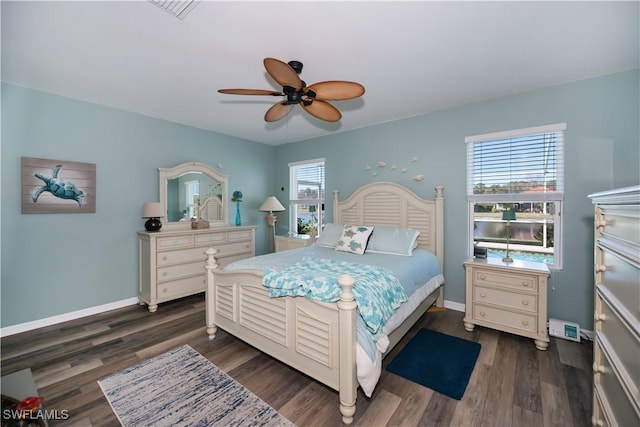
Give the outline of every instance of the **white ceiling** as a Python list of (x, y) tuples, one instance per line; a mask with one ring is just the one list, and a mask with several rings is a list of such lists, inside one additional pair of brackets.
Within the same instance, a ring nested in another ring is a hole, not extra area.
[[(409, 117), (477, 101), (639, 67), (640, 63), (639, 2), (482, 2), (436, 1), (388, 2), (344, 1), (340, 2), (202, 1), (181, 21), (147, 1), (2, 2), (2, 80), (24, 86), (272, 145), (302, 140)], [(333, 103), (344, 115), (339, 123), (320, 122), (297, 107), (282, 121), (267, 124), (262, 120), (267, 109), (281, 98), (262, 96), (235, 96), (216, 93), (218, 88), (282, 89), (264, 72), (263, 57), (303, 61), (301, 78), (309, 84), (326, 80), (352, 80), (367, 87), (363, 98)]]

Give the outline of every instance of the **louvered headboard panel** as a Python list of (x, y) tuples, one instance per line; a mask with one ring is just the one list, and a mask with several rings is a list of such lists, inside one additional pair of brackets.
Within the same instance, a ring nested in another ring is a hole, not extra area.
[(443, 187), (436, 186), (436, 197), (432, 200), (423, 199), (405, 187), (398, 184), (387, 182), (376, 182), (361, 187), (345, 200), (339, 200), (339, 190), (334, 190), (333, 211), (333, 223), (355, 225), (373, 225), (414, 228), (420, 231), (418, 246), (435, 253), (438, 257), (442, 266), (444, 258), (443, 243), (443, 191)]

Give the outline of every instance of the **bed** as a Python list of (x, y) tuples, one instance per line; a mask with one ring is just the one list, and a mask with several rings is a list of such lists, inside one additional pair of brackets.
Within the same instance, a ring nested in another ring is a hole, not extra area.
[[(222, 269), (218, 268), (215, 258), (216, 248), (207, 248), (206, 328), (209, 339), (214, 339), (218, 327), (277, 359), (338, 391), (343, 422), (348, 425), (353, 421), (357, 392), (361, 379), (359, 375), (362, 347), (358, 341), (356, 327), (359, 321), (353, 290), (355, 279), (352, 275), (342, 274), (337, 278), (340, 286), (339, 299), (335, 302), (321, 302), (314, 299), (288, 296), (271, 298), (263, 281), (265, 269), (256, 267), (244, 269), (233, 264)], [(401, 185), (387, 182), (376, 182), (361, 187), (345, 200), (340, 200), (339, 190), (333, 191), (333, 224), (369, 224), (375, 227), (400, 227), (413, 229), (419, 232), (414, 251), (431, 253), (439, 267), (439, 271), (443, 271), (443, 187), (437, 186), (434, 200), (425, 200)], [(385, 326), (385, 336), (388, 340), (381, 353), (387, 354), (432, 304), (442, 308), (444, 300), (443, 286), (444, 280), (441, 275), (422, 288), (423, 296), (413, 297), (401, 306)], [(310, 253), (314, 256), (322, 256), (322, 249), (314, 246), (286, 251), (292, 259), (300, 259)], [(269, 263), (268, 254), (244, 262)]]

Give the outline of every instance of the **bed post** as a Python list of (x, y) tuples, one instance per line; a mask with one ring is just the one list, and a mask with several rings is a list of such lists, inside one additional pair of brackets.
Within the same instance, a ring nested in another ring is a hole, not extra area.
[(341, 223), (341, 219), (339, 217), (339, 212), (338, 208), (339, 204), (339, 190), (335, 189), (334, 191), (333, 189), (333, 217), (332, 221), (335, 223)]
[(339, 354), (339, 369), (340, 373), (339, 388), (340, 410), (342, 415), (342, 419), (345, 424), (351, 424), (356, 410), (355, 404), (357, 395), (357, 381), (355, 351), (356, 334), (355, 317), (356, 304), (352, 290), (355, 280), (351, 275), (345, 274), (338, 277), (338, 282), (342, 289), (340, 299), (337, 304), (339, 311), (339, 339), (340, 343)]
[(207, 279), (206, 289), (205, 293), (206, 299), (206, 330), (209, 340), (214, 340), (217, 329), (215, 322), (215, 300), (214, 277), (213, 270), (217, 268), (215, 257), (215, 254), (219, 251), (210, 246), (205, 252), (207, 258), (205, 266)]
[[(441, 269), (444, 275), (444, 187), (438, 184), (435, 188), (436, 192), (435, 201), (436, 229), (436, 253), (439, 260)], [(439, 294), (436, 303), (437, 307), (444, 307), (444, 288), (442, 285), (439, 290)]]

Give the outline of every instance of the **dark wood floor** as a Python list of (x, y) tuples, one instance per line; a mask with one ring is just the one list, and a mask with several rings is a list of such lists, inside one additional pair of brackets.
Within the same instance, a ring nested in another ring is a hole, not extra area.
[[(341, 426), (337, 393), (265, 355), (220, 330), (214, 341), (208, 341), (204, 329), (205, 318), (203, 296), (199, 295), (160, 305), (156, 313), (151, 314), (142, 306), (133, 306), (3, 338), (1, 342), (3, 375), (30, 368), (48, 410), (69, 411), (70, 419), (53, 425), (78, 426), (113, 426), (119, 423), (96, 382), (101, 378), (182, 344), (190, 345), (299, 426)], [(591, 426), (592, 381), (591, 377), (592, 347), (590, 342), (580, 344), (552, 338), (548, 351), (537, 351), (532, 340), (479, 327), (472, 333), (466, 332), (462, 324), (463, 313), (448, 310), (441, 313), (429, 313), (421, 319), (385, 360), (385, 366), (419, 328), (426, 327), (445, 333), (480, 342), (482, 350), (463, 399), (457, 401), (385, 371), (372, 397), (367, 399), (359, 390), (354, 426)]]

